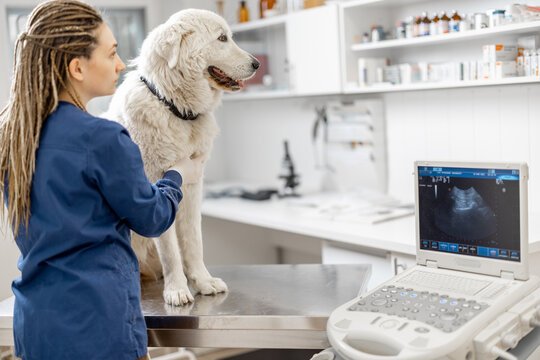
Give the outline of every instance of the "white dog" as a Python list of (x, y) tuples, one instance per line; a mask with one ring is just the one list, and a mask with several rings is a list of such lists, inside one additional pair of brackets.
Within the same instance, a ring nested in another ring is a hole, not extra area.
[[(191, 9), (181, 11), (171, 16), (167, 22), (159, 26), (150, 33), (143, 43), (140, 55), (134, 62), (135, 70), (129, 72), (113, 98), (108, 111), (104, 117), (118, 121), (127, 128), (133, 140), (140, 148), (147, 176), (152, 183), (161, 178), (164, 172), (180, 159), (199, 154), (209, 155), (215, 137), (219, 130), (212, 112), (221, 100), (223, 90), (236, 91), (243, 87), (242, 80), (252, 77), (259, 66), (257, 59), (237, 46), (232, 39), (231, 32), (223, 18), (209, 11)], [(196, 185), (182, 185), (183, 196), (174, 225), (160, 237), (151, 241), (132, 232), (132, 245), (139, 259), (142, 276), (164, 276), (164, 298), (167, 304), (182, 305), (194, 300), (188, 286), (188, 279), (195, 290), (203, 294), (214, 294), (227, 291), (227, 286), (221, 279), (212, 277), (204, 265), (201, 230), (202, 178)]]

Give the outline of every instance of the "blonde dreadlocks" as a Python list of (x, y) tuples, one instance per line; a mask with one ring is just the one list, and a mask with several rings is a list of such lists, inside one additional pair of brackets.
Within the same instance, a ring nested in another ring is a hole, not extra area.
[(79, 108), (86, 110), (78, 95), (72, 87), (68, 67), (71, 60), (76, 57), (89, 58), (97, 43), (95, 31), (104, 21), (94, 8), (82, 2), (74, 0), (51, 0), (38, 5), (30, 15), (25, 31), (18, 38), (15, 45), (14, 73), (9, 102), (0, 113), (0, 198), (5, 202), (7, 196), (7, 216), (16, 236), (21, 223), (28, 224), (30, 213), (30, 193), (41, 129), (45, 119), (55, 110), (58, 104), (58, 93), (64, 89)]

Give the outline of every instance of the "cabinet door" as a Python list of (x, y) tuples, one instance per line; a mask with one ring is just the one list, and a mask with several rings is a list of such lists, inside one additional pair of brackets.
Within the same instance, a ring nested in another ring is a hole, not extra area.
[(289, 75), (291, 93), (300, 94), (337, 93), (341, 91), (338, 10), (336, 3), (293, 13), (288, 17), (286, 25), (287, 49), (289, 65)]

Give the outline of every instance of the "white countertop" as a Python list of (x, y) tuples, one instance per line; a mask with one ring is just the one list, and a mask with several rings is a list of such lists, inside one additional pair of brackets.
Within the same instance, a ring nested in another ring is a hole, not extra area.
[(397, 252), (415, 255), (415, 232), (414, 215), (375, 224), (356, 223), (351, 221), (339, 221), (316, 218), (309, 215), (309, 209), (301, 206), (291, 205), (282, 200), (254, 201), (235, 198), (224, 198), (220, 199), (204, 199), (202, 209), (203, 215), (246, 224), (331, 240), (373, 248), (387, 250), (391, 249)]
[[(414, 216), (411, 215), (374, 224), (351, 221), (339, 221), (310, 216), (310, 209), (302, 206), (292, 205), (286, 201), (282, 200), (255, 201), (236, 198), (222, 198), (218, 199), (203, 199), (202, 214), (206, 216), (293, 233), (352, 244), (360, 246), (412, 255), (416, 255), (415, 222)], [(534, 221), (530, 221), (529, 239), (529, 253), (534, 253), (540, 251), (540, 236)]]

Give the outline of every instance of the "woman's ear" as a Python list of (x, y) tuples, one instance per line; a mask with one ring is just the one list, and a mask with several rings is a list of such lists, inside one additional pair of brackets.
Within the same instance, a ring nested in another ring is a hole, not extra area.
[(76, 57), (72, 59), (68, 65), (68, 69), (70, 77), (75, 80), (79, 81), (83, 81), (84, 77), (83, 74), (83, 65), (80, 58)]

